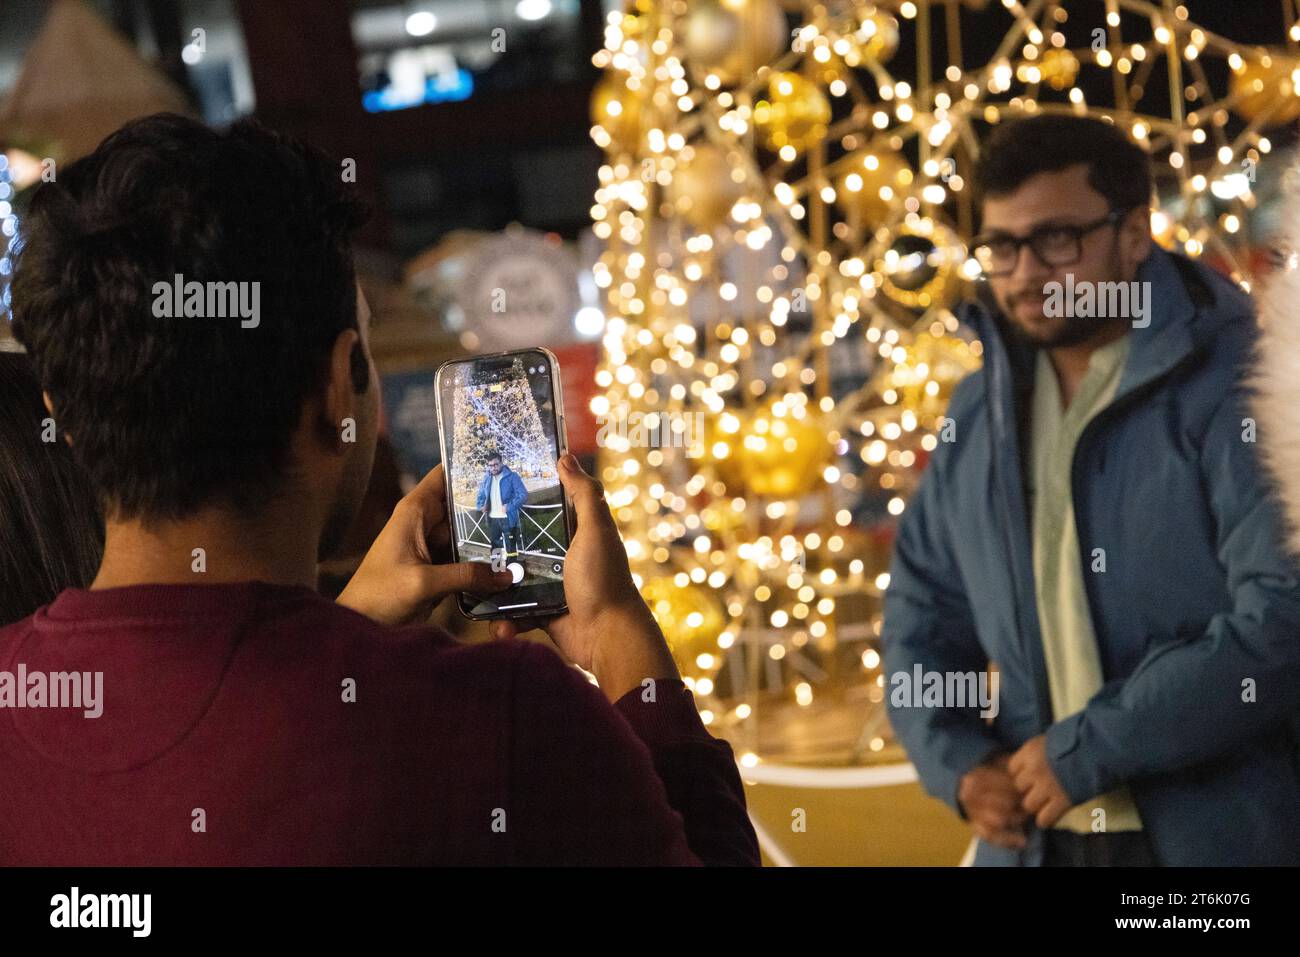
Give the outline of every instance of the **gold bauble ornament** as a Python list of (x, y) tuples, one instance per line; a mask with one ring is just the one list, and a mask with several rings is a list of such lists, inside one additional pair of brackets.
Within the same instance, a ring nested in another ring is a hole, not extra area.
[(642, 125), (642, 112), (646, 105), (646, 98), (643, 92), (629, 89), (620, 74), (608, 74), (597, 83), (591, 98), (591, 118), (593, 123), (602, 127), (610, 136), (614, 147), (626, 150), (635, 150), (640, 137)]
[(1236, 100), (1233, 110), (1247, 120), (1253, 121), (1269, 112), (1268, 125), (1283, 125), (1300, 119), (1300, 92), (1297, 87), (1295, 71), (1300, 70), (1300, 59), (1288, 53), (1276, 52), (1263, 55), (1260, 59), (1246, 61), (1239, 71), (1234, 71), (1230, 81), (1230, 93)]
[(746, 193), (745, 184), (736, 182), (732, 175), (733, 169), (740, 166), (729, 161), (726, 151), (714, 144), (705, 142), (693, 145), (689, 159), (684, 160), (674, 173), (668, 192), (668, 197), (676, 212), (698, 230), (707, 231), (725, 223), (731, 209)]
[(856, 41), (855, 50), (845, 55), (845, 61), (851, 66), (858, 66), (861, 61), (874, 61), (882, 64), (888, 62), (898, 50), (900, 38), (898, 23), (893, 16), (871, 7), (867, 11), (861, 14), (860, 27), (850, 38)]
[(900, 407), (915, 412), (923, 427), (928, 428), (934, 418), (943, 412), (956, 385), (970, 373), (981, 366), (980, 356), (966, 340), (946, 334), (936, 336), (926, 330), (904, 349), (904, 358), (885, 373), (885, 384), (898, 393)]
[(873, 9), (860, 15), (860, 26), (856, 31), (832, 37), (821, 36), (815, 40), (812, 58), (816, 67), (818, 80), (825, 86), (829, 86), (836, 80), (847, 81), (851, 69), (874, 64), (883, 64), (890, 60), (898, 49), (899, 33), (897, 21), (893, 17)]
[(1072, 52), (1066, 49), (1050, 48), (1040, 56), (1038, 65), (1041, 81), (1046, 83), (1054, 90), (1060, 92), (1074, 85), (1080, 66), (1078, 59)]
[(732, 495), (750, 494), (762, 497), (791, 498), (806, 494), (814, 488), (833, 456), (833, 448), (828, 439), (828, 428), (815, 411), (806, 410), (801, 419), (786, 409), (782, 415), (776, 415), (775, 402), (755, 409), (724, 413), (718, 425), (707, 431), (705, 455)]
[(836, 183), (836, 202), (846, 214), (855, 209), (865, 227), (873, 229), (888, 219), (894, 204), (903, 197), (913, 181), (914, 175), (906, 160), (898, 153), (884, 149), (870, 149), (854, 160)]
[(799, 74), (784, 72), (773, 75), (769, 82), (767, 98), (756, 102), (754, 109), (754, 122), (766, 148), (776, 153), (788, 145), (800, 153), (825, 139), (832, 114), (830, 104), (818, 86)]
[(832, 457), (833, 449), (828, 439), (828, 429), (821, 426), (820, 417), (808, 412), (800, 419), (787, 412), (784, 416), (776, 416), (770, 406), (759, 411), (751, 418), (749, 431), (737, 452), (738, 461), (746, 474), (749, 488), (755, 495), (785, 498), (801, 496), (814, 488)]
[(769, 64), (789, 46), (790, 34), (784, 14), (777, 0), (706, 0), (706, 2), (692, 2), (686, 18), (683, 40), (687, 62), (701, 72), (714, 74), (727, 86), (748, 81), (758, 68)]
[(720, 499), (712, 504), (705, 506), (701, 513), (701, 520), (703, 525), (707, 530), (716, 534), (732, 532), (743, 527), (746, 521), (745, 512), (734, 508), (730, 499)]
[(643, 584), (641, 592), (663, 632), (675, 661), (683, 676), (698, 679), (715, 675), (722, 664), (722, 651), (716, 641), (724, 629), (726, 621), (721, 603), (707, 586), (690, 582), (680, 585), (670, 576), (651, 578)]
[(876, 268), (883, 276), (882, 290), (892, 300), (910, 308), (924, 310), (936, 306), (947, 306), (959, 290), (959, 268), (966, 258), (966, 252), (957, 236), (949, 227), (931, 220), (922, 220), (915, 223), (908, 223), (899, 229), (891, 246), (876, 264)]

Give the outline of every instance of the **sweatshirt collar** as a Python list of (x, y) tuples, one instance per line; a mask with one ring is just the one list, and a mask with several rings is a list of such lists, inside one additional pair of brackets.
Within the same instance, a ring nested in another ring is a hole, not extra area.
[(55, 625), (73, 622), (83, 625), (98, 622), (120, 622), (125, 619), (144, 620), (183, 620), (220, 613), (228, 614), (231, 608), (246, 608), (267, 602), (294, 600), (322, 600), (316, 592), (304, 586), (275, 584), (257, 581), (221, 584), (146, 584), (95, 590), (70, 588), (59, 594), (52, 603), (36, 613), (33, 623), (39, 628), (45, 621)]

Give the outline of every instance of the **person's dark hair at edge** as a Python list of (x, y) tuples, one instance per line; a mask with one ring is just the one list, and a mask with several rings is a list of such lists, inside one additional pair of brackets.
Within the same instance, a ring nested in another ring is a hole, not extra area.
[(46, 442), (48, 414), (42, 402), (40, 385), (26, 355), (0, 351), (0, 627), (18, 621), (54, 599), (65, 587), (83, 587), (92, 580), (99, 563), (103, 545), (103, 527), (87, 477), (77, 466), (61, 436)]
[[(289, 462), (290, 441), (308, 397), (326, 384), (330, 349), (341, 331), (357, 327), (357, 306), (350, 238), (364, 214), (343, 183), (338, 166), (318, 151), (245, 120), (220, 133), (178, 115), (160, 114), (128, 124), (107, 138), (92, 154), (70, 165), (34, 195), (13, 280), (14, 334), (30, 353), (58, 420), (107, 512), (120, 519), (170, 520), (212, 504), (253, 515), (277, 493)], [(260, 283), (259, 324), (244, 328), (239, 318), (154, 317), (155, 282), (171, 284), (178, 273), (184, 281)], [(352, 355), (352, 379), (359, 392), (368, 384), (366, 356), (359, 346)]]
[(1151, 201), (1153, 178), (1150, 156), (1113, 124), (1093, 118), (1049, 114), (1011, 121), (997, 126), (989, 136), (975, 171), (974, 184), (977, 197), (1008, 196), (1035, 175), (1060, 171), (1081, 164), (1088, 166), (1088, 184), (1108, 201), (1112, 209), (1125, 210), (1148, 205)]

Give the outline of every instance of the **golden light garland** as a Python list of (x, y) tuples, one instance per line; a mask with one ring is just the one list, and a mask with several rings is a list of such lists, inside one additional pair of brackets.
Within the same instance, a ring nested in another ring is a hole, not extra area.
[[(952, 386), (979, 363), (980, 350), (950, 309), (979, 273), (964, 246), (973, 225), (969, 173), (983, 128), (1013, 116), (1058, 112), (1105, 117), (1151, 150), (1171, 198), (1152, 218), (1158, 240), (1196, 257), (1212, 251), (1243, 282), (1235, 241), (1255, 202), (1251, 172), (1272, 147), (1267, 129), (1300, 118), (1297, 0), (1284, 0), (1286, 48), (1247, 48), (1200, 28), (1173, 0), (1001, 1), (1007, 26), (995, 57), (975, 70), (963, 65), (960, 7), (997, 8), (981, 0), (798, 3), (773, 0), (636, 0), (626, 13), (610, 15), (596, 64), (608, 71), (593, 102), (593, 139), (609, 153), (592, 209), (593, 229), (607, 247), (594, 273), (609, 302), (595, 414), (655, 416), (679, 425), (703, 418), (699, 447), (635, 447), (616, 435), (602, 455), (601, 472), (634, 568), (711, 723), (738, 738), (749, 762), (794, 748), (759, 737), (762, 704), (814, 707), (821, 688), (856, 700), (865, 730), (853, 743), (853, 757), (887, 750), (879, 653), (879, 598), (887, 584), (888, 543), (854, 524), (852, 508), (869, 493), (893, 516), (905, 510)], [(875, 367), (861, 387), (837, 398), (831, 391), (833, 353), (850, 347), (874, 355)], [(1098, 20), (1089, 47), (1069, 48), (1064, 31), (1073, 7)], [(916, 74), (905, 80), (889, 72), (901, 43), (915, 47)], [(1214, 90), (1204, 64), (1214, 57), (1227, 62), (1230, 89)], [(944, 18), (944, 69), (937, 71), (930, 26)], [(1168, 116), (1143, 106), (1157, 83), (1170, 95)], [(843, 456), (860, 459), (861, 475), (838, 464)], [(1108, 91), (1103, 102), (1089, 102), (1084, 88)]]

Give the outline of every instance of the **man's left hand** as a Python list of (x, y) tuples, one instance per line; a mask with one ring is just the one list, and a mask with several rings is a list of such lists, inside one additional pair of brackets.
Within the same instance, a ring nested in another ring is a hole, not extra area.
[(452, 535), (446, 508), (446, 482), (441, 464), (427, 474), (415, 488), (398, 502), (391, 516), (336, 602), (385, 625), (423, 624), (439, 602), (452, 593), (462, 591), (486, 594), (497, 593), (514, 583), (510, 571), (494, 573), (487, 562), (443, 563)]
[(1048, 759), (1044, 734), (1027, 740), (1012, 756), (1008, 766), (1013, 780), (1022, 797), (1022, 806), (1033, 815), (1039, 828), (1048, 828), (1054, 825), (1073, 804), (1062, 787), (1053, 770)]

